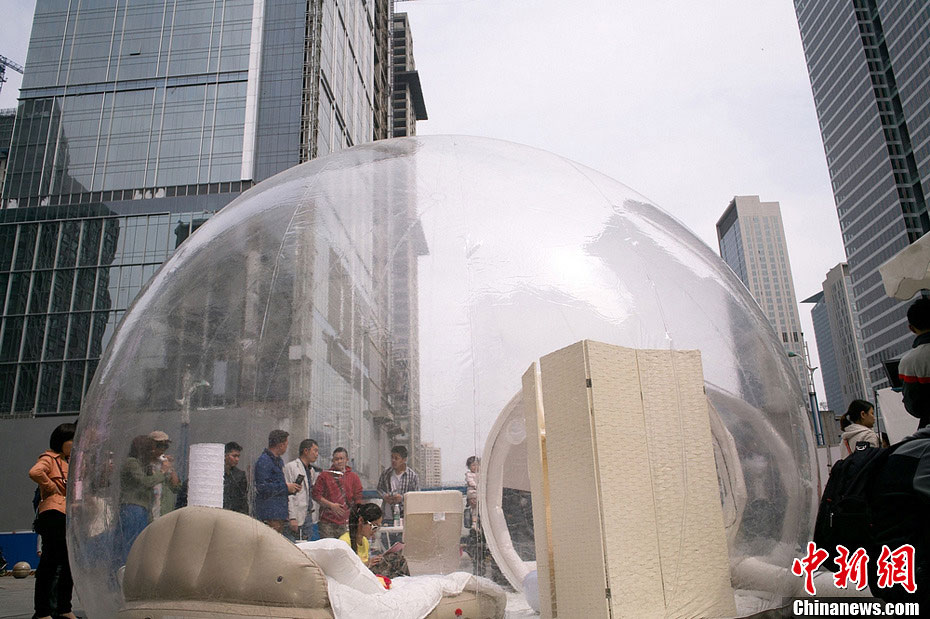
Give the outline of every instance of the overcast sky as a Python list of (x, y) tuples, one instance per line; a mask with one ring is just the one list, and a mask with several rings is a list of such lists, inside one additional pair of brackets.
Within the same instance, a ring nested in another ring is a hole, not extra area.
[[(717, 252), (715, 223), (733, 196), (752, 194), (781, 204), (796, 292), (799, 301), (820, 290), (826, 272), (845, 257), (793, 4), (790, 0), (715, 0), (711, 2), (600, 0), (572, 3), (549, 0), (418, 0), (397, 3), (395, 10), (408, 12), (429, 120), (418, 124), (419, 134), (467, 134), (500, 138), (543, 148), (595, 168), (637, 190), (680, 219)], [(801, 305), (800, 314), (815, 366), (817, 362), (809, 305)], [(817, 371), (819, 400), (825, 397)]]
[[(397, 3), (396, 10), (409, 13), (415, 54), (430, 120), (418, 124), (419, 134), (464, 134), (505, 139), (546, 149), (597, 169), (635, 189), (680, 219), (717, 252), (715, 222), (734, 195), (756, 194), (781, 204), (796, 292), (799, 301), (820, 290), (826, 272), (845, 257), (792, 1), (788, 0), (714, 0), (704, 3), (681, 0), (590, 0), (572, 3), (552, 0), (417, 0)], [(34, 1), (1, 0), (0, 53), (24, 65)], [(8, 70), (0, 107), (13, 107), (21, 76)], [(817, 365), (809, 306), (801, 305), (801, 319)], [(825, 399), (817, 372), (819, 397)]]

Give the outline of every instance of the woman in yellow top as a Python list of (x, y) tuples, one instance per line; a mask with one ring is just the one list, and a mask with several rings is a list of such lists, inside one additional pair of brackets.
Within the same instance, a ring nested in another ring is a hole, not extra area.
[(66, 491), (68, 475), (68, 464), (76, 427), (74, 423), (64, 423), (55, 428), (50, 437), (48, 450), (41, 454), (29, 473), (30, 478), (38, 484), (41, 496), (34, 530), (42, 537), (42, 552), (37, 570), (34, 594), (34, 617), (42, 619), (53, 617), (67, 617), (72, 619), (76, 616), (71, 611), (71, 602), (73, 583), (68, 558), (66, 539)]
[(379, 506), (372, 504), (355, 504), (350, 512), (348, 527), (348, 532), (343, 534), (340, 539), (349, 544), (366, 566), (372, 569), (380, 560), (381, 556), (370, 557), (370, 541), (382, 524), (382, 512)]
[(377, 575), (391, 579), (401, 576), (409, 576), (409, 571), (406, 560), (400, 552), (388, 552), (381, 555), (370, 555), (370, 541), (382, 524), (382, 509), (376, 504), (367, 503), (365, 504), (355, 504), (349, 513), (348, 532), (343, 534), (340, 539), (348, 544), (370, 570)]

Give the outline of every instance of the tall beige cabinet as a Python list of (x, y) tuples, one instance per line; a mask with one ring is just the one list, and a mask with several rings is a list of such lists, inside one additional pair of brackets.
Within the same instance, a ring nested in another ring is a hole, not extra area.
[(706, 395), (699, 351), (637, 350), (585, 340), (549, 354), (530, 366), (523, 378), (523, 403), (528, 435), (528, 459), (534, 499), (533, 504), (542, 617), (719, 617), (736, 615)]

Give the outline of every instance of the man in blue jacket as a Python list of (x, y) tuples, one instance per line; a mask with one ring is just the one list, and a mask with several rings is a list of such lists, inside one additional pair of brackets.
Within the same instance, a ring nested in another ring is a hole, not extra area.
[(286, 482), (284, 474), (284, 463), (281, 456), (287, 451), (289, 434), (285, 431), (276, 429), (269, 433), (268, 446), (256, 461), (254, 471), (255, 497), (254, 516), (283, 535), (288, 519), (288, 495), (298, 492), (300, 488), (297, 484)]

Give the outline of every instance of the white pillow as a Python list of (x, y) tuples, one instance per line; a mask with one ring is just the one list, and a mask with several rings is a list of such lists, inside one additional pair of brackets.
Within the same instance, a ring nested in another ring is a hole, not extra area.
[(363, 593), (372, 594), (379, 594), (385, 590), (381, 582), (364, 564), (361, 560), (344, 541), (334, 538), (325, 538), (320, 540), (300, 542), (296, 544), (307, 556), (319, 566), (327, 578), (331, 578), (344, 585)]

